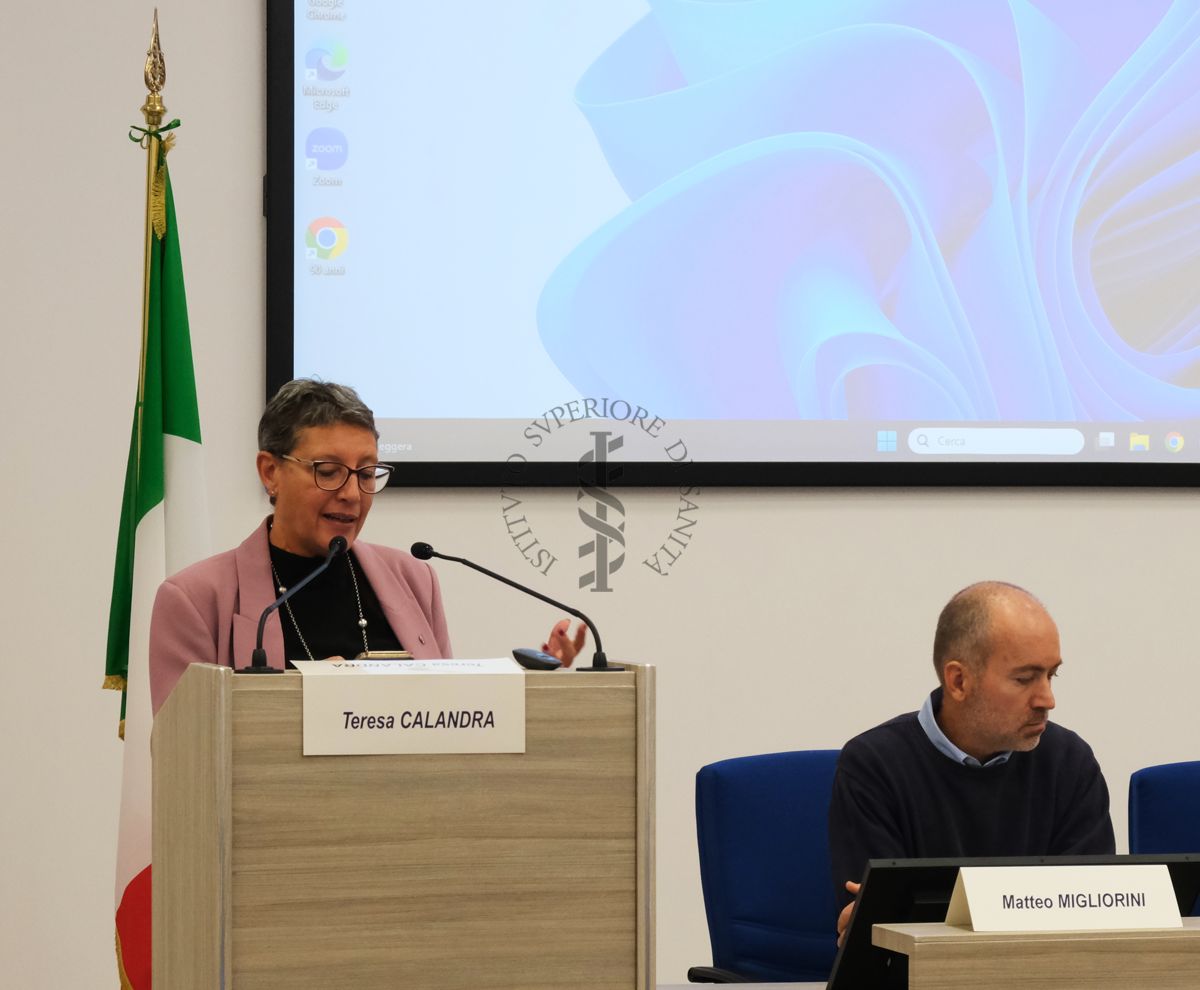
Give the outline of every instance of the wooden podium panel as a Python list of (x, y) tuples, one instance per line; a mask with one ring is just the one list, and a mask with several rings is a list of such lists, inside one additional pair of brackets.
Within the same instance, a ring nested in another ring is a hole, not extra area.
[(227, 668), (193, 664), (160, 712), (154, 728), (154, 979), (158, 986), (257, 988), (403, 987), (433, 990), (559, 990), (575, 987), (647, 990), (653, 981), (653, 667), (603, 674), (526, 673), (526, 754), (302, 757), (300, 675), (236, 676)]
[(1192, 990), (1200, 985), (1200, 918), (1185, 918), (1183, 929), (1025, 933), (977, 933), (964, 928), (940, 924), (895, 924), (873, 926), (873, 945), (909, 956), (909, 990), (1012, 990), (1165, 990)]

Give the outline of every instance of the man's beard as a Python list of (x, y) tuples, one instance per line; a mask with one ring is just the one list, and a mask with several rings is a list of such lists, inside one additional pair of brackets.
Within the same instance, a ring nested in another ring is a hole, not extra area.
[(969, 722), (975, 736), (984, 742), (989, 751), (989, 755), (1008, 751), (1027, 752), (1036, 749), (1041, 740), (1043, 733), (1027, 734), (1027, 730), (1039, 726), (1045, 726), (1048, 722), (1048, 714), (1031, 718), (1017, 728), (1006, 731), (1000, 727), (1007, 721), (1002, 714), (989, 706), (984, 705), (967, 711)]

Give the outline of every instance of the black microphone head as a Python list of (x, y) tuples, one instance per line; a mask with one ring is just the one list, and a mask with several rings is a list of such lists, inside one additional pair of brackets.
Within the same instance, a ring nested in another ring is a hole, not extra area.
[(335, 536), (330, 542), (328, 546), (328, 552), (331, 557), (336, 556), (346, 551), (348, 545), (346, 539), (341, 536)]
[(434, 555), (434, 550), (430, 544), (423, 542), (414, 542), (410, 549), (411, 555), (420, 560), (430, 560)]

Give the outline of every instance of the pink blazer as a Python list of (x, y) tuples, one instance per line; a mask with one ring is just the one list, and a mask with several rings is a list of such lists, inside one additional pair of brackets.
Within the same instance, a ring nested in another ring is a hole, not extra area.
[[(158, 590), (152, 614), (149, 643), (149, 669), (153, 712), (157, 711), (191, 662), (205, 662), (238, 667), (250, 664), (260, 614), (276, 598), (270, 566), (266, 520), (240, 546), (200, 562), (168, 578)], [(447, 658), (452, 656), (437, 576), (429, 565), (402, 551), (357, 540), (352, 546), (356, 560), (370, 583), (397, 638), (416, 659)], [(269, 617), (264, 632), (264, 646), (271, 666), (284, 668), (282, 629), (278, 610)]]

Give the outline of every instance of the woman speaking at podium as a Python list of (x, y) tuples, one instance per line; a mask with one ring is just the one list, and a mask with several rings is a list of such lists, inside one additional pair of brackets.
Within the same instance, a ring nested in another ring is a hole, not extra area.
[[(386, 484), (392, 468), (378, 463), (377, 433), (373, 414), (351, 387), (299, 378), (283, 386), (269, 402), (258, 425), (257, 471), (274, 510), (238, 547), (204, 560), (167, 579), (159, 588), (151, 619), (149, 654), (152, 706), (156, 713), (190, 662), (207, 662), (237, 667), (249, 664), (261, 613), (279, 596), (325, 561), (332, 539), (342, 537), (348, 546), (321, 575), (294, 595), (267, 623), (263, 641), (269, 664), (282, 669), (285, 660), (353, 657), (366, 652), (406, 650), (416, 658), (443, 658), (452, 656), (437, 576), (429, 565), (402, 551), (357, 540), (377, 494)], [(568, 665), (583, 644), (585, 627), (569, 638), (565, 619), (553, 627), (547, 649)]]

